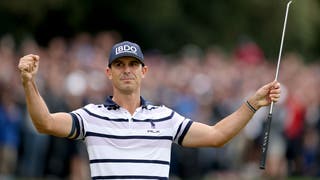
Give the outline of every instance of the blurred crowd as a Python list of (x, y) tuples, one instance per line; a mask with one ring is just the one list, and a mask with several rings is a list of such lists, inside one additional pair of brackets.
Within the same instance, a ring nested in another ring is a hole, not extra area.
[[(107, 96), (112, 94), (110, 82), (105, 75), (108, 53), (113, 44), (122, 40), (121, 35), (116, 32), (102, 32), (95, 35), (81, 33), (71, 38), (59, 37), (52, 38), (46, 47), (40, 46), (32, 37), (26, 38), (18, 44), (12, 36), (6, 35), (0, 38), (0, 179), (13, 179), (17, 177), (52, 179), (89, 179), (88, 159), (83, 142), (54, 137), (37, 133), (34, 128), (28, 115), (17, 66), (20, 56), (32, 53), (40, 56), (40, 67), (36, 79), (37, 85), (51, 112), (69, 112), (88, 103), (103, 103)], [(282, 98), (274, 107), (270, 141), (266, 167), (265, 171), (259, 170), (259, 165), (264, 124), (269, 108), (261, 108), (242, 132), (222, 148), (184, 148), (174, 145), (173, 149), (170, 175), (172, 179), (247, 179), (261, 177), (273, 177), (279, 179), (294, 176), (320, 177), (320, 99), (318, 91), (320, 87), (320, 64), (316, 61), (308, 61), (297, 53), (285, 52), (281, 62), (279, 80), (282, 86)], [(143, 82), (142, 95), (155, 104), (164, 104), (174, 109), (181, 114), (196, 121), (212, 125), (235, 110), (262, 85), (275, 79), (276, 59), (267, 59), (261, 49), (256, 43), (247, 40), (236, 45), (232, 52), (225, 52), (219, 45), (203, 49), (191, 44), (186, 45), (174, 54), (164, 54), (157, 50), (145, 50), (145, 61), (149, 68), (149, 72)]]

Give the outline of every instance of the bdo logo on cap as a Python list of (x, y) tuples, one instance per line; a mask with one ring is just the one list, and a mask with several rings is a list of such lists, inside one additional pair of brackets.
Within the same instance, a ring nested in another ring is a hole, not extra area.
[(137, 54), (137, 48), (134, 46), (126, 45), (123, 45), (116, 47), (115, 52), (116, 55), (123, 53), (132, 53)]

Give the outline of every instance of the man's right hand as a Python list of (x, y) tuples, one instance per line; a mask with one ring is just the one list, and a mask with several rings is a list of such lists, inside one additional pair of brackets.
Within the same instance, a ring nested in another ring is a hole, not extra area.
[(39, 65), (39, 61), (40, 57), (38, 55), (30, 54), (25, 56), (24, 56), (21, 58), (20, 59), (18, 67), (20, 71), (21, 75), (21, 78), (22, 82), (26, 82), (32, 79), (35, 74), (37, 73)]

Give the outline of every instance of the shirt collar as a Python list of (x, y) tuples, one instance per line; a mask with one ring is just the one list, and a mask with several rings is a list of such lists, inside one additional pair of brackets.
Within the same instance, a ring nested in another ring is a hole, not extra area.
[[(109, 107), (118, 108), (120, 107), (117, 103), (112, 100), (112, 97), (114, 96), (108, 96), (104, 104), (105, 107)], [(144, 97), (140, 96), (140, 104), (142, 108), (147, 108), (148, 105), (151, 105), (151, 103), (143, 98)]]

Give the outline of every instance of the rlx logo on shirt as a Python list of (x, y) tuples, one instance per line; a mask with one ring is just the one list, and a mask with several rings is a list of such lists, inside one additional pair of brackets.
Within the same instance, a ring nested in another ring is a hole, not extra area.
[(137, 48), (135, 46), (123, 45), (122, 46), (118, 46), (115, 50), (116, 50), (115, 53), (117, 55), (121, 53), (126, 53), (124, 52), (131, 53), (137, 54)]
[(160, 133), (160, 130), (153, 129), (149, 129), (148, 131), (147, 129), (147, 133)]

